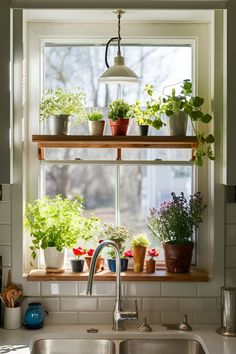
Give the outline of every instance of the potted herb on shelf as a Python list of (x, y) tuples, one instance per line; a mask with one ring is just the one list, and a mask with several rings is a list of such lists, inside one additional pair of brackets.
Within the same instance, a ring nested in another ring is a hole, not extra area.
[(121, 99), (118, 99), (109, 104), (108, 111), (108, 117), (110, 121), (111, 131), (112, 131), (112, 135), (117, 136), (123, 136), (127, 135), (128, 125), (129, 127), (129, 119), (131, 106), (128, 103)]
[(140, 100), (136, 100), (136, 102), (134, 106), (132, 106), (132, 118), (135, 118), (137, 123), (138, 123), (140, 135), (144, 136), (148, 135), (148, 130), (149, 126), (151, 126), (157, 130), (158, 130), (164, 125), (165, 125), (161, 119), (160, 107), (160, 103), (159, 100), (154, 98), (154, 86), (152, 85), (148, 85), (148, 83), (145, 87), (144, 92), (147, 94), (148, 98), (146, 101), (146, 105), (145, 107), (141, 107), (141, 105)]
[(102, 136), (104, 131), (105, 126), (105, 122), (103, 119), (103, 114), (102, 112), (98, 110), (93, 110), (95, 111), (88, 112), (86, 117), (88, 121), (89, 134), (95, 136)]
[(149, 244), (150, 243), (145, 234), (139, 234), (135, 236), (134, 235), (131, 241), (132, 250), (134, 263), (134, 272), (142, 272), (144, 267), (145, 256), (146, 254), (146, 250)]
[(177, 196), (175, 193), (171, 193), (172, 200), (162, 203), (159, 209), (155, 208), (150, 209), (150, 218), (149, 216), (147, 225), (152, 234), (162, 242), (167, 270), (172, 273), (188, 273), (190, 268), (192, 257), (192, 252), (194, 245), (193, 239), (194, 233), (199, 227), (199, 223), (203, 222), (203, 217), (206, 207), (206, 206), (203, 202), (201, 193), (198, 192), (190, 196), (189, 200), (185, 199), (184, 192)]
[(83, 272), (84, 264), (84, 259), (81, 259), (80, 257), (86, 254), (86, 250), (79, 246), (80, 247), (74, 248), (72, 250), (75, 257), (75, 259), (72, 259), (70, 260), (73, 273), (74, 272)]
[[(121, 271), (126, 271), (128, 266), (128, 259), (122, 256), (124, 256), (124, 252), (125, 242), (129, 240), (130, 234), (129, 236), (129, 232), (126, 227), (122, 226), (115, 226), (112, 224), (105, 224), (104, 227), (104, 233), (105, 239), (113, 241), (116, 243), (119, 249), (121, 260)], [(108, 256), (108, 266), (110, 270), (110, 271), (115, 272), (116, 270), (116, 256), (115, 252), (113, 248), (109, 248), (107, 252)]]
[(49, 120), (49, 128), (50, 134), (55, 135), (67, 135), (69, 130), (69, 120), (72, 115), (74, 119), (74, 124), (76, 125), (84, 119), (85, 112), (86, 94), (78, 88), (73, 91), (68, 91), (61, 88), (57, 88), (53, 90), (46, 90), (43, 94), (41, 99), (40, 108), (40, 120), (43, 121)]
[(159, 253), (158, 252), (155, 248), (150, 249), (152, 250), (148, 250), (147, 254), (150, 258), (147, 260), (146, 261), (146, 272), (149, 273), (154, 273), (156, 268), (156, 260), (153, 258), (158, 257)]
[[(97, 261), (95, 267), (95, 272), (101, 271), (105, 270), (104, 269), (105, 258), (100, 255), (97, 257)], [(92, 248), (90, 248), (90, 249), (86, 251), (86, 253), (85, 260), (89, 271), (91, 263), (93, 255), (95, 250)], [(102, 242), (102, 241), (103, 240), (99, 241)]]
[(196, 136), (197, 140), (197, 148), (195, 154), (195, 161), (198, 166), (203, 166), (203, 157), (206, 156), (211, 160), (215, 159), (211, 146), (215, 140), (214, 136), (211, 134), (206, 135), (206, 134), (201, 132), (196, 125), (198, 122), (206, 124), (211, 123), (212, 117), (210, 114), (202, 112), (202, 106), (204, 102), (204, 98), (196, 96), (191, 96), (192, 92), (192, 83), (188, 80), (184, 80), (181, 87), (182, 89), (179, 95), (177, 95), (175, 90), (173, 87), (171, 95), (164, 96), (160, 98), (160, 114), (166, 114), (168, 120), (169, 132), (170, 135), (179, 136), (185, 136), (186, 134), (188, 118), (189, 116), (193, 131)]
[(30, 248), (32, 252), (32, 258), (36, 259), (38, 249), (43, 249), (44, 251), (46, 270), (50, 272), (51, 269), (59, 269), (63, 270), (65, 257), (65, 248), (71, 248), (76, 244), (78, 239), (88, 240), (93, 237), (95, 231), (98, 225), (98, 220), (94, 215), (89, 218), (84, 216), (84, 212), (82, 200), (79, 196), (72, 200), (64, 198), (59, 194), (54, 197), (45, 196), (44, 198), (35, 200), (33, 202), (26, 205), (25, 216), (25, 227), (30, 233), (32, 240)]

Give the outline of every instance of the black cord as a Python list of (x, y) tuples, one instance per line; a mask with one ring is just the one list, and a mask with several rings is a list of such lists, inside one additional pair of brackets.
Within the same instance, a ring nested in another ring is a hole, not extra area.
[(107, 57), (108, 53), (108, 48), (111, 42), (114, 41), (118, 41), (118, 37), (113, 37), (107, 42), (105, 52), (105, 63), (107, 68), (108, 68), (110, 67), (108, 63)]

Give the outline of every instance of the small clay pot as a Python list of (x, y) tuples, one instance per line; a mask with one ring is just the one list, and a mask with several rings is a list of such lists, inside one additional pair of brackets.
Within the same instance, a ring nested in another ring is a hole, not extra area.
[(134, 266), (134, 272), (142, 272), (144, 267), (144, 263), (145, 259), (146, 251), (147, 248), (142, 246), (133, 246), (132, 250), (133, 254)]
[(146, 272), (149, 273), (154, 273), (155, 271), (156, 265), (156, 261), (153, 259), (148, 259), (150, 260), (146, 260)]
[[(95, 267), (95, 272), (102, 271), (104, 270), (104, 265), (105, 259), (103, 257), (99, 256), (98, 256)], [(88, 269), (90, 269), (90, 265), (91, 263), (92, 257), (87, 257), (89, 256), (85, 257), (85, 259)]]
[(115, 121), (110, 120), (111, 131), (113, 136), (126, 136), (127, 134), (129, 123), (129, 119), (121, 118)]
[(173, 273), (188, 273), (190, 268), (192, 257), (192, 253), (194, 245), (192, 242), (188, 244), (183, 244), (181, 245), (177, 244), (163, 243), (163, 245), (165, 260), (167, 271)]

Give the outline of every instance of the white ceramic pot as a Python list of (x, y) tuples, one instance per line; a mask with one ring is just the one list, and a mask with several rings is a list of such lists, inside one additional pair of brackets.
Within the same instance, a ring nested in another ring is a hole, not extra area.
[(49, 247), (44, 250), (44, 254), (45, 262), (46, 269), (62, 269), (64, 268), (65, 258), (65, 250), (64, 248), (62, 252), (57, 251), (56, 247)]
[(21, 327), (22, 323), (22, 317), (21, 308), (20, 306), (18, 307), (5, 307), (4, 310), (4, 323), (3, 325), (5, 329), (17, 329)]
[(168, 121), (169, 135), (172, 136), (186, 136), (187, 126), (188, 120), (188, 116), (184, 111), (180, 111), (178, 114), (174, 114), (169, 117), (168, 116)]

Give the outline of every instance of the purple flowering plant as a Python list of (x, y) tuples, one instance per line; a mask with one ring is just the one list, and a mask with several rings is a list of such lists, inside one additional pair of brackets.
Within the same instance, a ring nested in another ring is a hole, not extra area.
[(161, 204), (159, 209), (155, 208), (150, 208), (150, 214), (147, 225), (152, 234), (162, 242), (166, 242), (174, 244), (184, 244), (193, 242), (193, 233), (198, 229), (199, 225), (203, 220), (204, 213), (207, 206), (203, 202), (201, 193), (198, 192), (190, 196), (188, 200), (185, 197), (183, 192), (178, 195), (172, 191), (171, 195), (172, 199), (166, 202), (166, 201)]

